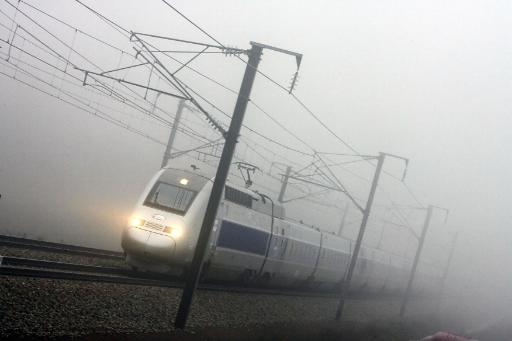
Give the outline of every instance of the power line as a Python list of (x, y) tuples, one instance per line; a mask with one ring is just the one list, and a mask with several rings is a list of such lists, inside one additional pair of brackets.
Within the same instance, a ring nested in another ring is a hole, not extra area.
[[(60, 70), (59, 68), (52, 64), (47, 62), (28, 52), (22, 49), (11, 43), (11, 45), (20, 51), (32, 57), (56, 70), (61, 72), (70, 77), (76, 80), (81, 81), (81, 80), (74, 76), (68, 73), (64, 70)], [(186, 125), (181, 125), (183, 126), (178, 129), (185, 134), (194, 137), (190, 134), (192, 134), (199, 138), (203, 139), (203, 135), (195, 132), (192, 128), (187, 128)], [(11, 56), (11, 58), (16, 60), (39, 71), (55, 77), (55, 75), (41, 69), (33, 65)], [(124, 99), (123, 104), (127, 105), (138, 111), (142, 110), (147, 113), (148, 112), (139, 106), (130, 103)], [(170, 126), (172, 122), (170, 122), (159, 117), (159, 120), (167, 126)], [(63, 78), (58, 78), (59, 80), (67, 82), (76, 86), (81, 87)], [(100, 90), (100, 92), (106, 96), (105, 92)], [(31, 41), (24, 38), (22, 38), (26, 41)], [(111, 110), (115, 110), (117, 109), (109, 108)], [(90, 91), (90, 89), (86, 89), (86, 91)], [(120, 113), (125, 114), (124, 111)]]
[[(0, 71), (0, 75), (1, 74), (40, 92), (57, 99), (74, 107), (104, 120), (110, 123), (143, 137), (154, 142), (162, 145), (166, 145), (165, 143), (154, 138), (137, 129), (132, 127), (124, 122), (114, 118), (111, 116), (98, 110), (94, 110), (94, 111), (86, 109), (72, 102), (55, 95), (36, 86), (6, 73)], [(30, 73), (20, 69), (12, 67), (12, 69), (20, 71), (26, 75), (44, 83), (49, 86), (54, 88), (58, 90), (56, 87), (44, 81)], [(79, 102), (81, 101), (68, 94), (69, 97), (74, 99)]]
[(19, 2), (23, 3), (27, 6), (41, 13), (70, 28), (82, 34), (99, 42), (120, 52), (130, 54), (130, 53), (105, 41), (86, 32), (76, 27), (71, 25), (39, 8), (23, 0), (19, 0)]
[[(63, 60), (64, 60), (64, 57), (55, 51), (51, 49), (48, 45), (46, 45), (44, 46), (51, 51), (54, 55)], [(67, 24), (63, 22), (63, 21), (53, 16), (50, 16), (55, 20), (57, 20), (62, 23), (65, 24)], [(71, 76), (78, 80), (80, 80), (79, 79), (73, 76)], [(68, 27), (72, 27), (73, 26), (67, 25)], [(64, 71), (59, 69), (57, 69), (62, 72)], [(48, 64), (48, 65), (53, 66), (53, 65)], [(93, 63), (91, 62), (91, 64), (95, 64)], [(25, 38), (24, 38), (25, 40), (27, 39)], [(62, 40), (61, 43), (63, 43)], [(166, 123), (168, 124), (167, 121)], [(260, 155), (261, 157), (261, 154)]]
[[(293, 94), (293, 98), (308, 112), (314, 117), (316, 121), (322, 125), (325, 128), (343, 144), (350, 149), (357, 153), (355, 149), (342, 139), (333, 131), (326, 125), (297, 97)], [(125, 29), (111, 20), (84, 4), (79, 0), (75, 0), (75, 1), (94, 13), (104, 21), (118, 30), (123, 32), (128, 33), (128, 30)], [(306, 155), (311, 156), (303, 152), (293, 148), (284, 145), (257, 132), (250, 128), (246, 127), (248, 130), (272, 143), (280, 145), (282, 147), (292, 151)], [(218, 43), (223, 46), (214, 38), (201, 28), (164, 0), (164, 2), (188, 21), (205, 34)], [(257, 104), (256, 107), (266, 114), (268, 117), (282, 128), (285, 127), (263, 110)], [(283, 129), (286, 131), (297, 139), (306, 145), (314, 151), (310, 146), (297, 136), (287, 129)], [(235, 91), (210, 78), (210, 80), (223, 87), (227, 90), (231, 92), (236, 93)], [(408, 186), (406, 186), (409, 193), (414, 196), (415, 200), (417, 199), (412, 192)], [(27, 2), (22, 1), (27, 5)], [(187, 67), (191, 70), (193, 68)], [(14, 5), (7, 2), (12, 6)], [(59, 20), (54, 17), (54, 19)], [(280, 86), (286, 90), (284, 87)], [(29, 5), (30, 7), (34, 7)], [(110, 46), (114, 48), (116, 47)], [(101, 42), (105, 43), (104, 41)], [(273, 81), (272, 79), (269, 80)], [(230, 117), (229, 115), (226, 116)]]
[[(293, 99), (307, 112), (324, 128), (333, 136), (346, 147), (358, 155), (361, 155), (356, 149), (343, 139), (325, 124), (308, 106), (294, 94), (291, 94)], [(181, 12), (175, 7), (170, 4), (165, 0), (162, 0), (165, 4), (171, 8), (178, 14), (187, 21), (211, 39), (221, 46), (224, 47), (222, 43)], [(289, 90), (267, 75), (258, 70), (260, 74), (283, 90), (289, 93)], [(408, 186), (405, 187), (414, 200), (419, 204), (423, 206), (416, 196)], [(388, 172), (383, 172), (396, 179), (398, 179)], [(368, 163), (375, 167), (374, 163), (368, 160)], [(247, 64), (247, 62), (238, 57), (242, 61)]]
[[(93, 62), (82, 54), (80, 53), (49, 31), (24, 12), (20, 10), (20, 14), (21, 13), (28, 19), (35, 24), (44, 31), (49, 34), (63, 45), (72, 51), (90, 64), (98, 69), (98, 70), (102, 70), (97, 64)], [(32, 34), (22, 27), (22, 29), (45, 46), (47, 48), (57, 55), (58, 57), (67, 62), (69, 62), (69, 60), (44, 43), (34, 36)], [(74, 27), (55, 17), (48, 14), (46, 14), (53, 19), (65, 25), (74, 29), (74, 30), (78, 30), (78, 28)], [(104, 41), (100, 39), (89, 34), (86, 34), (90, 37), (93, 37), (94, 39), (105, 43)], [(115, 48), (117, 50), (127, 54), (133, 57), (134, 56), (127, 52), (126, 51)], [(126, 88), (130, 91), (133, 92), (131, 89), (123, 84), (122, 86)], [(77, 66), (78, 65), (72, 64), (76, 69)], [(13, 5), (6, 1), (9, 5), (13, 6)], [(113, 47), (109, 43), (108, 46)]]
[[(39, 27), (56, 39), (62, 44), (67, 47), (95, 67), (99, 68), (95, 63), (91, 61), (86, 57), (77, 52), (77, 51), (50, 32), (41, 25), (37, 24), (35, 20), (22, 11), (20, 11), (26, 18), (35, 23)], [(69, 63), (68, 59), (56, 51), (48, 45), (44, 43), (24, 28), (20, 26), (25, 32), (45, 46), (53, 55), (59, 58), (67, 63)], [(170, 126), (170, 122), (161, 118), (160, 116), (152, 114), (147, 110), (134, 103), (130, 105), (135, 105), (139, 107), (142, 111), (151, 116), (155, 116), (159, 120)], [(62, 20), (60, 20), (53, 16), (50, 16), (55, 20), (59, 20), (59, 22), (64, 23)], [(58, 70), (62, 72), (68, 73), (63, 70), (56, 68)], [(82, 81), (73, 75), (72, 77), (80, 81)], [(104, 84), (95, 79), (99, 83), (105, 87)], [(44, 62), (48, 65), (51, 66), (54, 66), (49, 63)], [(1, 12), (11, 20), (4, 12)], [(126, 104), (125, 98), (122, 103)], [(113, 88), (108, 90), (114, 92)], [(128, 90), (133, 92), (131, 89), (127, 88)], [(196, 134), (196, 136), (201, 136), (200, 134)], [(72, 27), (70, 24), (66, 26)], [(72, 62), (71, 64), (76, 67)], [(36, 58), (38, 57), (31, 55)], [(38, 59), (42, 61), (39, 57)], [(113, 98), (117, 98), (117, 96)], [(27, 40), (26, 38), (23, 39)]]
[[(57, 70), (66, 73), (64, 74), (68, 74), (63, 70), (61, 70), (57, 68)], [(69, 75), (72, 77), (73, 77), (78, 80), (76, 77)], [(40, 70), (44, 72), (46, 71), (44, 71), (39, 68), (38, 69)], [(259, 154), (261, 158), (262, 157), (265, 158), (260, 154)], [(48, 65), (53, 66), (53, 65), (48, 64)], [(30, 66), (34, 67), (33, 65)], [(59, 56), (58, 53), (57, 56)], [(27, 64), (29, 63), (24, 63)], [(60, 79), (63, 80), (65, 79)], [(73, 84), (72, 81), (71, 83)], [(49, 48), (48, 46), (47, 48)], [(49, 72), (48, 74), (50, 74)]]
[[(50, 53), (54, 56), (64, 61), (69, 62), (64, 56), (57, 52), (48, 45), (43, 43), (42, 41), (36, 38), (36, 37), (26, 30), (24, 31), (43, 44), (48, 51), (44, 51), (42, 52)], [(38, 57), (31, 55), (35, 58), (36, 58), (42, 62), (43, 62), (49, 66), (53, 67), (58, 71), (62, 72), (78, 81), (81, 80), (76, 77), (72, 75), (67, 73), (65, 70), (61, 70), (56, 67), (53, 65), (46, 62)], [(67, 47), (71, 50), (73, 50), (71, 46), (68, 45), (64, 42), (48, 31), (43, 27), (41, 25), (37, 25), (41, 28), (47, 32), (55, 38), (61, 43)], [(83, 56), (82, 57), (82, 58), (88, 61), (91, 65), (95, 65), (94, 62), (90, 61), (90, 60)], [(65, 24), (64, 22), (53, 16), (50, 16), (52, 19), (57, 20), (62, 23)], [(64, 79), (65, 78), (58, 78), (62, 81), (66, 80), (65, 81), (71, 83), (69, 84), (74, 84), (74, 83)], [(125, 127), (126, 129), (127, 124), (120, 123), (118, 122), (120, 126)], [(39, 70), (48, 74), (51, 74), (39, 68), (38, 67)], [(31, 41), (28, 39), (23, 37), (24, 41)], [(67, 103), (68, 103), (72, 104), (68, 101), (61, 99)], [(99, 41), (104, 43), (105, 42), (99, 39), (97, 40)], [(105, 92), (100, 90), (101, 93), (105, 94)], [(20, 49), (20, 51), (28, 53), (27, 52)], [(67, 95), (71, 96), (69, 93), (65, 92)], [(24, 62), (23, 61), (24, 64), (29, 65), (28, 63)], [(59, 98), (58, 96), (52, 95), (54, 97)], [(134, 129), (130, 128), (128, 129), (131, 131)], [(260, 157), (265, 158), (260, 154), (259, 153)], [(30, 65), (31, 67), (35, 67), (34, 65)], [(62, 89), (57, 89), (56, 87), (57, 90), (62, 91)], [(76, 100), (78, 98), (74, 97), (72, 97)], [(268, 162), (272, 162), (267, 159), (266, 160)], [(67, 25), (71, 28), (73, 26)], [(98, 90), (95, 86), (94, 89)], [(91, 111), (87, 110), (85, 111), (89, 112)], [(40, 46), (35, 45), (35, 46), (39, 47)], [(45, 93), (49, 93), (47, 92), (43, 91)], [(33, 19), (31, 18), (29, 17), (29, 19)], [(112, 46), (111, 44), (108, 46)], [(19, 59), (16, 60), (20, 61)], [(75, 104), (72, 105), (76, 106)], [(33, 84), (32, 87), (34, 87)], [(25, 81), (24, 84), (26, 83)]]
[[(136, 56), (129, 52), (113, 45), (97, 37), (78, 28), (44, 11), (24, 1), (21, 1), (26, 5), (30, 7), (60, 23), (68, 27), (77, 32), (79, 32), (103, 44), (131, 57), (135, 58)], [(163, 79), (158, 75), (157, 75), (160, 80)], [(168, 113), (163, 111), (166, 115)], [(111, 20), (109, 23), (113, 23)], [(117, 27), (121, 27), (118, 24)], [(160, 108), (157, 109), (162, 111)]]
[[(116, 126), (124, 129), (130, 132), (145, 138), (157, 144), (165, 146), (165, 143), (149, 135), (138, 129), (131, 126), (125, 122), (115, 118), (108, 114), (98, 109), (90, 110), (68, 100), (44, 90), (37, 86), (24, 81), (16, 77), (0, 71), (1, 74), (44, 94), (59, 100), (80, 110), (104, 120)], [(74, 95), (68, 93), (45, 81), (31, 73), (23, 69), (21, 69), (17, 66), (5, 65), (3, 61), (0, 62), (5, 66), (14, 70), (17, 70), (29, 77), (30, 77), (51, 87), (64, 94), (74, 100), (84, 105), (93, 109), (90, 105), (85, 103)], [(187, 151), (183, 151), (177, 150), (182, 153), (186, 152), (195, 151), (208, 146), (211, 142), (197, 147)]]
[(113, 26), (116, 30), (122, 34), (124, 33), (125, 36), (128, 37), (130, 32), (114, 22), (101, 14), (95, 10), (85, 4), (79, 0), (74, 0), (78, 3), (87, 9), (95, 14), (104, 21), (111, 26)]
[(162, 0), (165, 4), (171, 8), (183, 18), (207, 36), (221, 46), (224, 47), (224, 46), (221, 42), (216, 39), (211, 35), (196, 24), (186, 16), (173, 6), (166, 1), (167, 0)]
[[(57, 71), (59, 71), (73, 79), (80, 81), (78, 78), (70, 74), (65, 71), (60, 69), (54, 65), (45, 61), (22, 49), (13, 44), (10, 45), (15, 48), (21, 52), (26, 54), (49, 66)], [(18, 63), (22, 63), (26, 65), (39, 71), (55, 77), (55, 74), (45, 71), (38, 67), (32, 64), (22, 61), (22, 60), (12, 56), (10, 58), (18, 61)], [(186, 134), (194, 134), (199, 137), (202, 137), (202, 135), (194, 132), (192, 129), (188, 128), (191, 131), (187, 132), (186, 126), (187, 125), (183, 125), (183, 127), (178, 129)], [(84, 88), (83, 87), (68, 80), (59, 77), (58, 79), (62, 81), (76, 86), (80, 88)], [(129, 101), (124, 101), (123, 104), (130, 106), (136, 110), (141, 111), (141, 108), (129, 103)], [(159, 118), (158, 121), (163, 123), (166, 126), (171, 126), (172, 122)], [(104, 91), (100, 91), (101, 93), (111, 98)], [(85, 90), (91, 92), (90, 88)], [(109, 108), (111, 110), (115, 110), (117, 109)], [(25, 39), (26, 41), (30, 41)]]
[(291, 94), (292, 98), (294, 98), (300, 105), (304, 109), (323, 127), (340, 142), (349, 149), (353, 152), (359, 156), (362, 156), (358, 151), (347, 142), (343, 139), (340, 137), (321, 120), (319, 119), (317, 115), (298, 98), (295, 94)]
[[(244, 124), (243, 127), (258, 136), (270, 142), (290, 151), (300, 154), (308, 156), (312, 156), (313, 155), (294, 148), (290, 147), (264, 135)], [(210, 100), (206, 99), (205, 97), (194, 90), (188, 85), (184, 84), (186, 88), (208, 104), (213, 108), (231, 120), (231, 115), (230, 115), (216, 105)]]
[[(245, 125), (243, 126), (254, 134), (270, 142), (288, 150), (301, 154), (309, 156), (313, 155), (285, 145), (260, 133), (253, 129)], [(108, 23), (120, 29), (124, 32), (128, 33), (129, 31), (105, 16), (78, 0), (74, 0), (97, 15)], [(238, 92), (230, 88), (208, 76), (187, 65), (186, 67), (191, 70), (203, 77), (211, 81), (225, 89), (230, 92), (234, 94), (238, 94)], [(184, 84), (187, 88), (187, 89), (191, 91), (197, 96), (206, 102), (210, 105), (215, 109), (222, 113), (227, 117), (230, 118), (231, 116), (222, 110), (195, 91), (189, 87)], [(183, 65), (185, 64), (171, 56), (166, 53), (163, 54), (178, 63)], [(266, 112), (260, 106), (253, 102), (253, 105), (270, 117), (270, 115)], [(304, 141), (299, 138), (288, 130), (289, 133), (299, 140), (304, 143)], [(281, 124), (272, 118), (277, 124), (283, 127)], [(310, 149), (314, 150), (313, 148), (309, 146)], [(175, 9), (172, 5), (171, 7)], [(122, 35), (129, 36), (124, 34)], [(218, 45), (225, 46), (220, 44)], [(218, 41), (215, 42), (219, 43)]]

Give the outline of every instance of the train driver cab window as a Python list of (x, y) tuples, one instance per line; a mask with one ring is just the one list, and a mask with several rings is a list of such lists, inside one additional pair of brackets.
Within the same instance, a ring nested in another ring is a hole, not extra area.
[(159, 181), (154, 186), (150, 192), (143, 205), (182, 215), (184, 215), (192, 202), (196, 192), (170, 184)]

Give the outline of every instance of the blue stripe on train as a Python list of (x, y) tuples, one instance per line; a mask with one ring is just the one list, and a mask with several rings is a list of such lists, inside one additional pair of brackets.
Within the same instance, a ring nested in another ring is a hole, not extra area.
[(265, 255), (267, 245), (269, 236), (269, 233), (232, 222), (223, 220), (222, 222), (217, 244), (218, 246), (235, 250), (257, 254), (261, 255)]

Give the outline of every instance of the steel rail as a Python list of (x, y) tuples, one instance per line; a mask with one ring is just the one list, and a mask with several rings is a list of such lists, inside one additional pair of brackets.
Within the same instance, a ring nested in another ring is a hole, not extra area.
[[(152, 273), (143, 273), (123, 268), (87, 265), (34, 259), (4, 256), (0, 256), (0, 276), (41, 278), (90, 282), (162, 287), (182, 289), (185, 283), (178, 278), (179, 277)], [(325, 298), (336, 298), (339, 294), (332, 291), (295, 290), (276, 288), (263, 288), (239, 286), (232, 283), (221, 282), (199, 283), (198, 290), (209, 291), (262, 295)], [(349, 298), (353, 300), (362, 300), (372, 298), (383, 300), (394, 299), (393, 295), (377, 293), (352, 293)]]
[(118, 259), (122, 260), (124, 257), (123, 253), (115, 251), (98, 249), (80, 246), (51, 242), (15, 237), (0, 235), (0, 245), (7, 246), (45, 251), (69, 254), (73, 254), (96, 257), (103, 258)]
[[(177, 278), (163, 275), (136, 272), (131, 270), (120, 268), (97, 266), (40, 260), (15, 257), (0, 256), (0, 276), (26, 277), (96, 282), (149, 286), (177, 288), (183, 288), (184, 283)], [(239, 286), (213, 283), (202, 283), (198, 286), (199, 290), (251, 294), (261, 294), (272, 295), (318, 297), (335, 298), (334, 293), (328, 292), (287, 290), (271, 288), (265, 288), (243, 287)]]
[[(160, 280), (154, 280), (146, 278), (116, 276), (88, 273), (84, 273), (56, 270), (35, 269), (7, 266), (0, 266), (0, 276), (40, 278), (92, 282), (109, 283), (146, 286), (163, 287), (182, 289), (185, 283), (181, 282)], [(277, 296), (277, 295), (286, 296), (297, 296), (335, 298), (335, 295), (330, 293), (308, 292), (300, 292), (241, 287), (235, 287), (211, 284), (199, 284), (198, 290), (250, 294), (261, 294)]]
[(134, 271), (119, 267), (112, 267), (91, 265), (70, 263), (64, 262), (43, 260), (27, 258), (6, 256), (0, 256), (0, 266), (26, 267), (41, 268), (46, 269), (61, 270), (76, 271), (80, 272), (97, 273), (127, 276), (133, 275)]

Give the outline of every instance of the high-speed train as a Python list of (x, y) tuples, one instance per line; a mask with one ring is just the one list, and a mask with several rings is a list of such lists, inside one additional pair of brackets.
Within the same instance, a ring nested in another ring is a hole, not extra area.
[[(205, 279), (236, 280), (280, 286), (298, 286), (305, 285), (315, 288), (331, 288), (340, 284), (345, 274), (353, 246), (350, 240), (286, 219), (284, 208), (267, 196), (232, 183), (228, 179), (219, 208), (204, 261), (203, 274)], [(126, 254), (126, 261), (135, 269), (159, 272), (179, 273), (186, 270), (191, 262), (213, 183), (214, 171), (181, 162), (159, 171), (151, 180), (139, 198), (129, 224), (122, 233), (122, 247)], [(385, 290), (396, 291), (404, 288), (411, 264), (403, 258), (375, 249), (362, 246), (352, 281), (353, 288), (375, 291)], [(418, 274), (414, 287), (416, 291), (428, 290), (439, 277), (434, 268)]]

